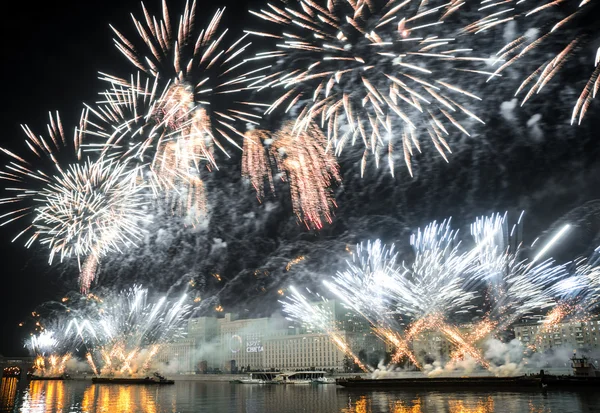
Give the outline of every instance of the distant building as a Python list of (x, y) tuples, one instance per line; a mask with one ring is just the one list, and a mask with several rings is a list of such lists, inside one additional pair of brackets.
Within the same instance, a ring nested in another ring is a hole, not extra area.
[(195, 344), (195, 340), (192, 338), (187, 338), (185, 339), (181, 339), (173, 343), (168, 344), (161, 347), (156, 356), (156, 360), (171, 366), (179, 372), (186, 373), (194, 373), (196, 370), (196, 362), (194, 354)]
[(313, 333), (298, 334), (276, 337), (272, 337), (265, 343), (265, 367), (268, 369), (287, 369), (291, 370), (312, 368), (342, 370), (345, 353), (335, 345), (327, 334)]
[(412, 349), (417, 359), (426, 364), (437, 360), (438, 361), (445, 362), (449, 360), (451, 352), (455, 349), (455, 346), (447, 339), (445, 335), (438, 331), (433, 330), (431, 331), (426, 331), (422, 333), (412, 341)]
[[(242, 319), (233, 314), (227, 313), (224, 318), (202, 317), (189, 320), (187, 338), (165, 346), (157, 359), (175, 366), (181, 372), (195, 371), (200, 372), (220, 371), (231, 372), (249, 368), (255, 370), (280, 369), (306, 369), (313, 368), (343, 370), (345, 354), (334, 345), (328, 335), (316, 330), (311, 326), (295, 326), (285, 318), (276, 315), (271, 317)], [(315, 303), (330, 314), (329, 324), (333, 330), (347, 341), (354, 353), (375, 354), (383, 356), (385, 352), (385, 344), (372, 333), (368, 324), (360, 320), (337, 301)]]
[(543, 324), (539, 323), (529, 323), (515, 324), (513, 327), (516, 339), (520, 341), (526, 346), (534, 344), (538, 351), (544, 352), (559, 347), (567, 347), (576, 350), (594, 350), (600, 348), (599, 337), (600, 339), (600, 319), (595, 319), (588, 321), (559, 323), (553, 326), (547, 327)]
[[(231, 366), (244, 367), (249, 366), (254, 369), (264, 369), (265, 364), (264, 355), (264, 345), (269, 333), (269, 318), (243, 319), (236, 319), (232, 314), (227, 313), (224, 319), (219, 319), (220, 337), (221, 344), (224, 352), (223, 356), (224, 360), (227, 364), (227, 370), (231, 370)], [(233, 365), (230, 361), (234, 361)]]

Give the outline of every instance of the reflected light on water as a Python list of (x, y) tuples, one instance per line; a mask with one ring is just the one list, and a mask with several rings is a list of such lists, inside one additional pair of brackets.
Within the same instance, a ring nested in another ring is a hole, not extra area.
[(340, 413), (370, 413), (372, 410), (370, 404), (370, 400), (365, 397), (366, 396), (362, 396), (354, 403), (350, 402), (350, 406), (341, 410)]
[(23, 395), (23, 404), (20, 411), (24, 413), (52, 413), (63, 410), (64, 406), (68, 404), (65, 399), (65, 390), (63, 381), (59, 380), (50, 380), (46, 381), (32, 380)]
[(31, 382), (23, 395), (23, 404), (20, 411), (24, 413), (51, 413), (62, 410), (65, 404), (64, 396), (65, 398), (64, 383), (60, 380), (33, 380)]
[(539, 391), (517, 392), (431, 391), (419, 390), (378, 391), (368, 390), (348, 390), (334, 386), (261, 386), (232, 384), (225, 382), (178, 381), (173, 386), (157, 386), (94, 384), (87, 380), (51, 381), (19, 381), (15, 378), (4, 378), (0, 385), (0, 413), (195, 413), (199, 412), (276, 413), (431, 413), (553, 413), (565, 412), (576, 413), (600, 412), (600, 393), (596, 391), (563, 392)]
[[(457, 399), (451, 399), (447, 401), (447, 406), (441, 411), (449, 413), (491, 413), (495, 412), (493, 397), (487, 397), (476, 399), (467, 400)], [(378, 394), (379, 397), (374, 397), (373, 399), (388, 399), (388, 408), (389, 413), (424, 413), (430, 411), (424, 406), (420, 397), (417, 397), (411, 400), (403, 400), (401, 399), (389, 400), (394, 398), (390, 395), (382, 394)], [(340, 413), (372, 413), (376, 411), (382, 411), (373, 407), (373, 400), (365, 396), (361, 396), (355, 401), (350, 400), (349, 406), (340, 410)]]
[(490, 413), (494, 412), (494, 400), (490, 397), (483, 400), (478, 400), (474, 406), (472, 402), (461, 400), (448, 400), (449, 408), (449, 413)]
[(15, 377), (5, 377), (1, 379), (0, 386), (0, 411), (9, 411), (13, 408), (15, 404), (15, 400), (17, 389), (18, 379)]
[(390, 413), (423, 413), (421, 404), (421, 400), (422, 399), (418, 398), (409, 402), (397, 400), (390, 403)]
[[(126, 413), (134, 412), (157, 413), (156, 392), (155, 387), (137, 386), (117, 386), (92, 384), (86, 387), (81, 400), (81, 408), (73, 411), (92, 412), (122, 412)], [(36, 381), (31, 382), (23, 397), (20, 413), (51, 413), (68, 411), (72, 408), (73, 396), (70, 386), (62, 381)]]
[(138, 386), (124, 386), (102, 385), (95, 384), (87, 387), (84, 393), (82, 401), (82, 411), (87, 412), (131, 412), (142, 411), (148, 413), (157, 413), (156, 393), (154, 387)]

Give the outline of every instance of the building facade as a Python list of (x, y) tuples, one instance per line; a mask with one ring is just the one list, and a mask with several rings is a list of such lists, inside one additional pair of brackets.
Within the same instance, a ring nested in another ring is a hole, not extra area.
[(196, 348), (194, 339), (190, 338), (181, 339), (173, 343), (167, 344), (161, 347), (157, 353), (156, 358), (159, 362), (169, 365), (172, 369), (182, 373), (194, 373), (196, 370), (196, 363), (194, 355), (195, 355), (194, 349)]
[(271, 337), (265, 344), (265, 365), (266, 369), (282, 369), (286, 370), (307, 369), (313, 368), (318, 369), (327, 369), (342, 370), (345, 353), (335, 345), (327, 334), (311, 333), (307, 334), (298, 334), (275, 337)]
[(539, 351), (544, 352), (561, 347), (563, 348), (567, 347), (575, 350), (588, 351), (600, 349), (600, 318), (586, 321), (558, 323), (552, 326), (536, 323), (515, 324), (514, 329), (515, 337), (525, 346), (533, 346)]
[[(239, 318), (233, 314), (227, 313), (223, 318), (201, 317), (189, 320), (187, 338), (171, 344), (165, 345), (157, 360), (176, 366), (180, 372), (207, 372), (211, 371), (236, 372), (249, 369), (253, 370), (288, 369), (292, 370), (313, 368), (343, 370), (345, 354), (333, 343), (328, 335), (317, 331), (310, 326), (294, 326), (289, 320), (277, 315), (261, 318)], [(367, 324), (356, 319), (349, 310), (334, 300), (314, 304), (322, 307), (330, 316), (329, 324), (334, 331), (347, 342), (354, 353), (385, 354), (385, 344), (374, 335)]]
[(452, 352), (457, 347), (451, 343), (445, 335), (440, 332), (435, 330), (430, 331), (425, 331), (412, 340), (412, 350), (417, 359), (424, 364), (428, 364), (434, 361), (446, 362), (450, 360)]
[(227, 313), (224, 319), (219, 319), (220, 337), (220, 341), (224, 352), (222, 356), (225, 362), (225, 369), (231, 372), (232, 369), (250, 366), (251, 369), (255, 369), (261, 370), (265, 368), (265, 361), (264, 346), (269, 334), (269, 318), (243, 319), (236, 320), (234, 315)]

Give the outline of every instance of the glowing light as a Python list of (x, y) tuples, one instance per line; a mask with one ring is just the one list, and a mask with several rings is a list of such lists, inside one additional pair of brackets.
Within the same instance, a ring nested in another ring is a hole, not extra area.
[(381, 8), (372, 3), (345, 0), (333, 2), (303, 0), (293, 4), (281, 2), (270, 3), (268, 8), (250, 13), (277, 27), (272, 31), (246, 31), (267, 41), (274, 38), (279, 41), (274, 50), (257, 54), (256, 59), (273, 60), (272, 73), (251, 84), (264, 89), (282, 88), (279, 96), (264, 113), (268, 114), (280, 108), (297, 116), (296, 129), (301, 129), (316, 121), (327, 131), (327, 135), (338, 155), (346, 146), (362, 140), (365, 147), (361, 168), (364, 174), (367, 156), (373, 153), (377, 165), (385, 151), (390, 171), (394, 173), (395, 150), (399, 150), (412, 176), (412, 155), (421, 149), (418, 135), (423, 131), (445, 160), (452, 149), (447, 140), (450, 133), (447, 127), (468, 135), (465, 122), (457, 120), (459, 116), (484, 123), (465, 106), (465, 101), (476, 102), (481, 98), (446, 80), (453, 74), (462, 79), (466, 67), (481, 59), (471, 57), (468, 50), (457, 46), (447, 19), (452, 13), (453, 2), (436, 7), (422, 2), (393, 0)]
[[(526, 56), (534, 63), (533, 71), (522, 81), (515, 94), (525, 93), (520, 105), (524, 104), (533, 96), (539, 94), (542, 90), (561, 70), (569, 59), (573, 60), (589, 52), (588, 61), (592, 62), (590, 75), (573, 108), (570, 123), (581, 123), (592, 101), (596, 96), (600, 86), (600, 47), (595, 53), (585, 46), (595, 37), (590, 35), (597, 27), (593, 16), (598, 16), (600, 4), (599, 0), (544, 0), (532, 5), (528, 2), (512, 0), (490, 3), (482, 0), (480, 10), (485, 10), (486, 16), (467, 26), (464, 30), (477, 33), (483, 32), (515, 20), (521, 27), (525, 27), (526, 31), (515, 39), (509, 41), (497, 54), (496, 63), (500, 65), (490, 77), (496, 77), (508, 68), (517, 66), (519, 61), (528, 67), (522, 58)], [(542, 27), (532, 27), (541, 19)]]

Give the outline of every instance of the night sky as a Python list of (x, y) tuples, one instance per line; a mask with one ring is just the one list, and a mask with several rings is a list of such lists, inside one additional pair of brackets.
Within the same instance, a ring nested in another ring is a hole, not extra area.
[[(475, 216), (495, 212), (526, 210), (528, 241), (558, 225), (569, 211), (578, 231), (570, 239), (576, 254), (585, 254), (599, 244), (600, 208), (587, 202), (600, 198), (600, 172), (598, 136), (600, 102), (594, 100), (582, 127), (569, 126), (573, 91), (563, 93), (559, 86), (548, 88), (545, 97), (517, 111), (516, 119), (509, 121), (502, 114), (502, 104), (511, 100), (508, 86), (483, 88), (490, 97), (478, 112), (488, 124), (486, 130), (478, 129), (472, 138), (451, 143), (455, 152), (447, 165), (428, 150), (417, 159), (416, 178), (412, 180), (403, 169), (392, 179), (385, 168), (368, 170), (365, 179), (360, 179), (354, 157), (341, 158), (344, 184), (335, 190), (339, 206), (334, 223), (315, 235), (295, 222), (289, 203), (281, 193), (271, 201), (277, 205), (274, 212), (257, 203), (252, 191), (240, 183), (238, 157), (229, 162), (230, 169), (214, 175), (207, 185), (215, 190), (213, 202), (228, 211), (213, 214), (207, 235), (190, 233), (165, 225), (168, 241), (154, 240), (147, 249), (156, 261), (150, 263), (141, 250), (110, 262), (100, 274), (99, 285), (124, 287), (133, 282), (151, 281), (158, 288), (166, 289), (184, 275), (201, 281), (203, 296), (224, 289), (208, 274), (220, 272), (228, 294), (221, 293), (220, 303), (240, 311), (256, 308), (253, 302), (267, 300), (276, 304), (277, 295), (272, 293), (293, 281), (311, 283), (323, 271), (324, 258), (335, 249), (377, 236), (389, 241), (407, 243), (409, 232), (431, 220), (454, 216), (459, 226), (468, 224)], [(49, 110), (59, 110), (64, 125), (75, 125), (83, 102), (93, 102), (101, 88), (96, 72), (126, 73), (132, 68), (113, 45), (109, 22), (133, 37), (136, 33), (128, 13), (141, 11), (137, 0), (108, 0), (100, 2), (56, 1), (51, 9), (37, 8), (26, 2), (13, 3), (1, 26), (3, 45), (1, 76), (3, 83), (0, 146), (21, 152), (24, 135), (19, 125), (25, 123), (43, 134)], [(14, 225), (0, 228), (0, 246), (3, 256), (0, 289), (0, 354), (22, 354), (25, 332), (16, 326), (37, 306), (77, 288), (74, 265), (47, 265), (47, 255), (38, 249), (26, 250), (21, 243), (10, 243), (21, 227)], [(249, 6), (220, 1), (229, 8), (226, 23), (233, 29), (257, 22), (245, 13)], [(280, 269), (297, 254), (313, 254), (296, 275)], [(202, 26), (211, 18), (216, 6), (198, 6), (208, 14), (197, 13), (196, 21)], [(541, 137), (526, 124), (536, 112), (542, 114)], [(259, 218), (254, 225), (236, 225), (243, 215), (255, 211)], [(256, 280), (255, 269), (270, 270), (271, 280)], [(226, 251), (215, 255), (215, 238), (227, 242)], [(172, 16), (179, 11), (177, 0), (170, 3)], [(569, 73), (578, 73), (575, 65), (560, 82), (569, 80)], [(146, 2), (155, 11), (159, 0)], [(257, 283), (267, 291), (258, 294)]]

